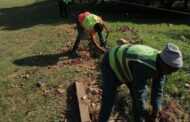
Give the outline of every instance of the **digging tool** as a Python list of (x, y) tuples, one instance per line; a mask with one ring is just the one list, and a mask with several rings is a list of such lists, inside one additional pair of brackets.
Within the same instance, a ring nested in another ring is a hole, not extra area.
[(105, 45), (107, 45), (107, 41), (109, 34), (109, 33), (108, 31), (105, 37)]

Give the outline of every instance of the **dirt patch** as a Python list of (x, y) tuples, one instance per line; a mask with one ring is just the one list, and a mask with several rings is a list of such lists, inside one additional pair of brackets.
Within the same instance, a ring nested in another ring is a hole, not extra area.
[[(132, 105), (130, 95), (125, 93), (123, 92), (126, 92), (122, 87), (117, 91), (119, 91), (116, 103), (114, 107), (109, 121), (112, 122), (130, 122), (132, 119), (132, 111), (131, 107)], [(179, 102), (174, 100), (164, 105), (163, 109), (159, 112), (158, 122), (176, 122), (183, 121), (185, 122), (189, 120), (189, 118), (187, 114), (185, 114), (185, 112), (179, 103)], [(94, 122), (97, 122), (101, 103), (101, 96), (102, 92), (101, 88), (101, 84), (95, 82), (93, 83), (89, 83), (87, 89), (86, 88), (88, 98), (89, 100), (89, 107), (91, 120)]]
[(167, 103), (164, 108), (163, 108), (159, 114), (159, 121), (162, 122), (176, 122), (183, 121), (185, 122), (189, 120), (188, 115), (184, 114), (185, 112), (178, 101), (174, 100), (172, 101)]
[(78, 66), (82, 68), (94, 70), (96, 65), (96, 63), (102, 54), (102, 53), (93, 46), (93, 44), (86, 42), (85, 43), (82, 39), (81, 41), (82, 41), (79, 46), (78, 53), (81, 56), (79, 57), (72, 57), (71, 50), (74, 43), (75, 42), (71, 43), (71, 41), (68, 42), (61, 52), (57, 52), (58, 55), (59, 53), (59, 57), (58, 62), (51, 66), (54, 68), (58, 68), (68, 65), (74, 66), (72, 65)]
[[(101, 55), (101, 53), (94, 47), (93, 47), (91, 43), (88, 44), (87, 42), (81, 41), (78, 51), (80, 53), (81, 57), (76, 59), (70, 58), (67, 56), (59, 60), (59, 61), (56, 65), (52, 66), (56, 68), (61, 67), (67, 65), (74, 65), (84, 70), (83, 74), (80, 72), (76, 77), (76, 81), (83, 82), (85, 86), (86, 96), (84, 96), (84, 100), (83, 102), (87, 104), (89, 108), (89, 112), (90, 116), (92, 122), (97, 122), (98, 120), (98, 116), (100, 108), (101, 102), (102, 89), (101, 88), (101, 82), (96, 82), (98, 81), (102, 81), (101, 79), (99, 65), (99, 59)], [(116, 104), (113, 109), (112, 114), (109, 121), (112, 122), (124, 121), (124, 122), (132, 120), (131, 99), (129, 94), (129, 92), (126, 100), (126, 94), (122, 92), (124, 92), (126, 88), (121, 87), (119, 90), (119, 93)], [(174, 103), (166, 105), (160, 113), (159, 116), (159, 122), (176, 122), (179, 120), (178, 113), (183, 111), (180, 105), (181, 104), (175, 103)], [(115, 29), (119, 32), (127, 32), (132, 33), (133, 29), (126, 26)], [(74, 42), (70, 41), (68, 41), (68, 42), (62, 53), (67, 52), (71, 49)], [(143, 42), (139, 39), (137, 38), (126, 42), (128, 43), (137, 44), (142, 44)], [(76, 99), (75, 97), (75, 102), (74, 104), (66, 103), (69, 105), (71, 109), (75, 109), (72, 107), (75, 103), (76, 104)], [(79, 115), (81, 114), (77, 113), (75, 112), (77, 111), (69, 110), (76, 114), (77, 118), (78, 118), (77, 114)], [(68, 96), (68, 100), (70, 100), (70, 96)], [(52, 90), (50, 89), (50, 91), (54, 91)], [(182, 120), (184, 120), (184, 116)]]
[[(92, 122), (97, 122), (98, 120), (98, 115), (100, 110), (101, 100), (102, 91), (101, 86), (101, 82), (97, 82), (97, 81), (95, 78), (94, 81), (88, 76), (84, 75), (83, 77), (83, 75), (79, 77), (78, 78), (79, 81), (84, 83), (85, 85), (86, 91), (86, 95), (84, 99), (84, 102), (88, 105), (89, 109), (90, 119), (91, 117)], [(122, 85), (118, 90), (118, 95), (116, 103), (114, 107), (109, 121), (112, 122), (127, 122), (132, 120), (132, 112), (131, 105), (132, 107), (131, 98), (129, 94), (129, 90), (128, 92), (126, 91), (127, 87), (124, 85)], [(188, 115), (184, 114), (185, 112), (179, 103), (180, 102), (174, 101), (176, 100), (166, 103), (163, 108), (159, 113), (158, 121), (156, 122), (177, 122), (187, 120), (189, 120)], [(151, 111), (150, 109), (150, 113), (151, 115)]]

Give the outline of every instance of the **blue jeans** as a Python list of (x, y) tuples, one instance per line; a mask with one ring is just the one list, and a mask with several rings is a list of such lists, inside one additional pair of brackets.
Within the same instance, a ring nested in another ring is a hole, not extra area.
[[(75, 41), (75, 43), (73, 47), (72, 51), (76, 51), (77, 50), (81, 39), (84, 34), (84, 30), (80, 25), (78, 21), (77, 24), (77, 29), (78, 33), (77, 37)], [(100, 39), (101, 46), (105, 48), (105, 46), (106, 48), (105, 43), (102, 33), (100, 33), (102, 32), (98, 33), (99, 41)]]
[[(121, 85), (121, 81), (119, 81), (119, 80), (112, 69), (111, 68), (109, 62), (109, 52), (106, 52), (102, 60), (101, 65), (101, 69), (103, 81), (102, 86), (102, 99), (100, 111), (99, 115), (98, 122), (108, 122), (109, 117), (111, 113), (113, 106), (116, 100), (117, 94), (117, 87)], [(143, 122), (143, 120), (141, 116), (140, 116), (138, 111), (137, 110), (136, 105), (136, 101), (134, 96), (133, 87), (132, 89), (132, 84), (131, 82), (127, 82), (126, 84), (128, 87), (130, 91), (130, 94), (132, 98), (132, 105), (133, 121), (136, 122)]]

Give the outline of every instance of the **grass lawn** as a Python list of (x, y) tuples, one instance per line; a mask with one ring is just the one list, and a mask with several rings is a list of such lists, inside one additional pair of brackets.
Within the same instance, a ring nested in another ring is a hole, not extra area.
[[(57, 2), (52, 0), (1, 0), (0, 3), (0, 121), (4, 122), (9, 121), (19, 122), (26, 121), (40, 122), (44, 121), (59, 121), (64, 115), (65, 117), (68, 110), (68, 104), (67, 102), (68, 96), (67, 92), (77, 75), (79, 70), (83, 72), (83, 69), (75, 65), (65, 65), (59, 68), (53, 67), (60, 62), (60, 56), (58, 55), (65, 47), (69, 41), (74, 42), (77, 32), (74, 30), (75, 22), (75, 17), (73, 16), (66, 19), (59, 18), (59, 12)], [(184, 59), (184, 66), (185, 70), (181, 70), (167, 78), (164, 90), (164, 102), (170, 101), (174, 99), (178, 101), (184, 110), (186, 115), (190, 115), (190, 108), (189, 104), (190, 100), (190, 90), (184, 87), (184, 83), (190, 83), (190, 21), (188, 18), (176, 17), (172, 18), (160, 16), (152, 16), (138, 12), (129, 12), (127, 16), (125, 12), (120, 12), (120, 14), (114, 13), (111, 14), (108, 12), (100, 10), (95, 6), (87, 6), (73, 5), (73, 10), (75, 15), (81, 12), (85, 9), (102, 16), (105, 21), (110, 27), (112, 31), (108, 39), (108, 45), (111, 47), (115, 47), (117, 38), (126, 38), (130, 40), (142, 40), (144, 44), (151, 46), (162, 51), (163, 46), (169, 42), (174, 43), (179, 46), (182, 51)], [(54, 93), (54, 90), (60, 88), (66, 91), (59, 94)], [(118, 28), (126, 27), (130, 31), (121, 32)], [(20, 64), (15, 62), (21, 60)], [(25, 62), (20, 59), (26, 59)], [(45, 88), (41, 87), (45, 84)]]

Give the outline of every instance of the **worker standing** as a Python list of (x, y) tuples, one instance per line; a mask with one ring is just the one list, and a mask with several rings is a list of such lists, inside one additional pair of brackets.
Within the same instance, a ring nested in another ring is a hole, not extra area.
[[(84, 34), (85, 33), (90, 36), (90, 37), (92, 41), (98, 49), (104, 52), (106, 51), (106, 44), (104, 39), (102, 35), (102, 31), (104, 27), (105, 28), (108, 34), (109, 32), (107, 26), (105, 25), (101, 17), (98, 16), (89, 12), (83, 12), (85, 13), (81, 13), (77, 18), (77, 25), (78, 35), (76, 39), (75, 43), (73, 47), (72, 52), (74, 55), (78, 56), (77, 50), (81, 39)], [(97, 43), (95, 37), (96, 33), (98, 34), (99, 40), (100, 41), (100, 45)]]
[(60, 11), (60, 16), (63, 17), (68, 17), (69, 4), (73, 1), (71, 0), (58, 0), (58, 3)]
[[(164, 51), (159, 51), (150, 47), (143, 45), (133, 45), (127, 44), (114, 48), (107, 52), (105, 54), (102, 60), (101, 67), (103, 80), (102, 89), (102, 100), (101, 107), (99, 115), (99, 122), (107, 122), (111, 113), (117, 94), (117, 87), (123, 83), (125, 83), (129, 89), (132, 100), (132, 106), (133, 122), (144, 122), (144, 120), (147, 122), (154, 122), (158, 116), (158, 113), (161, 106), (161, 97), (163, 92), (163, 88), (165, 76), (177, 71), (183, 66), (182, 55), (179, 49), (176, 45), (170, 43), (165, 46)], [(146, 98), (147, 94), (146, 85), (148, 79), (152, 79), (151, 94), (151, 103), (153, 111), (151, 115), (146, 109)]]

